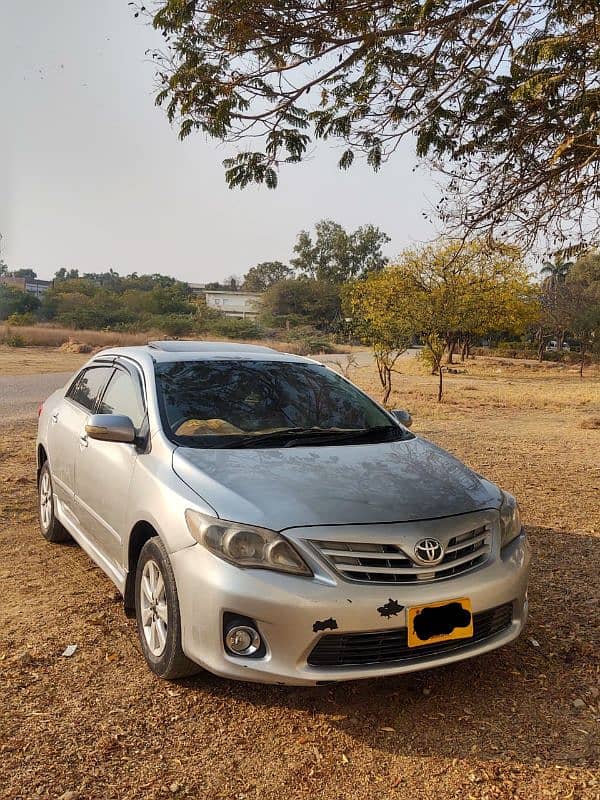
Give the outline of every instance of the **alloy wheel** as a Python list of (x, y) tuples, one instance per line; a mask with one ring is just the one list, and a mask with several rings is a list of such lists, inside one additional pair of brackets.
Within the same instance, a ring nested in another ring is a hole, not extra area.
[(153, 656), (158, 657), (162, 654), (166, 646), (168, 619), (168, 610), (165, 583), (160, 569), (155, 560), (149, 560), (144, 564), (140, 585), (140, 605), (142, 625), (147, 646)]
[(41, 478), (39, 491), (40, 517), (42, 526), (45, 532), (49, 529), (52, 519), (53, 506), (52, 487), (49, 471), (45, 470)]

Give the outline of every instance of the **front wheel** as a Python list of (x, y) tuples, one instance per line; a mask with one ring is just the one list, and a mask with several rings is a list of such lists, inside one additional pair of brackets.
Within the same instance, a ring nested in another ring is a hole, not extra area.
[(159, 537), (154, 537), (146, 542), (141, 551), (137, 566), (135, 583), (136, 615), (138, 634), (147, 664), (154, 673), (165, 679), (170, 680), (195, 674), (202, 669), (184, 655), (181, 644), (181, 624), (178, 598), (173, 570), (166, 550)]
[(48, 461), (45, 461), (40, 470), (38, 481), (38, 505), (40, 529), (45, 539), (53, 543), (61, 543), (71, 540), (71, 536), (56, 517), (55, 512), (53, 485)]

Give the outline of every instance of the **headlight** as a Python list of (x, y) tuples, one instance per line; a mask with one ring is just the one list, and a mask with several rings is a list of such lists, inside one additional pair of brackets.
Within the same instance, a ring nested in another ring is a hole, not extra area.
[(301, 575), (312, 575), (311, 571), (290, 543), (280, 535), (270, 530), (223, 521), (189, 509), (185, 513), (188, 528), (192, 536), (201, 544), (214, 554), (238, 566), (269, 569)]
[(509, 493), (503, 492), (503, 499), (500, 511), (501, 548), (505, 547), (520, 535), (522, 528), (519, 509), (516, 499)]

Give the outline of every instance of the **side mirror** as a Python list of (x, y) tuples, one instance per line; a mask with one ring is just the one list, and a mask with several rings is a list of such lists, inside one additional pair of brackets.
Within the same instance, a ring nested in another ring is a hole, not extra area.
[(131, 418), (122, 415), (102, 414), (96, 414), (90, 416), (87, 421), (85, 428), (86, 434), (91, 438), (96, 440), (126, 443), (134, 443), (136, 434)]
[(408, 428), (412, 426), (413, 419), (411, 415), (408, 411), (401, 409), (396, 409), (391, 412), (394, 417), (403, 425)]

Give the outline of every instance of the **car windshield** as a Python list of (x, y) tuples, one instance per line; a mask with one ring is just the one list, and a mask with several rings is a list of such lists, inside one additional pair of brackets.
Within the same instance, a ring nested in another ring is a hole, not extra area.
[(164, 427), (170, 438), (183, 445), (195, 447), (259, 447), (296, 446), (304, 441), (313, 444), (344, 444), (394, 440), (410, 436), (365, 395), (333, 371), (321, 365), (297, 362), (248, 360), (180, 361), (156, 364), (156, 372), (158, 393)]

